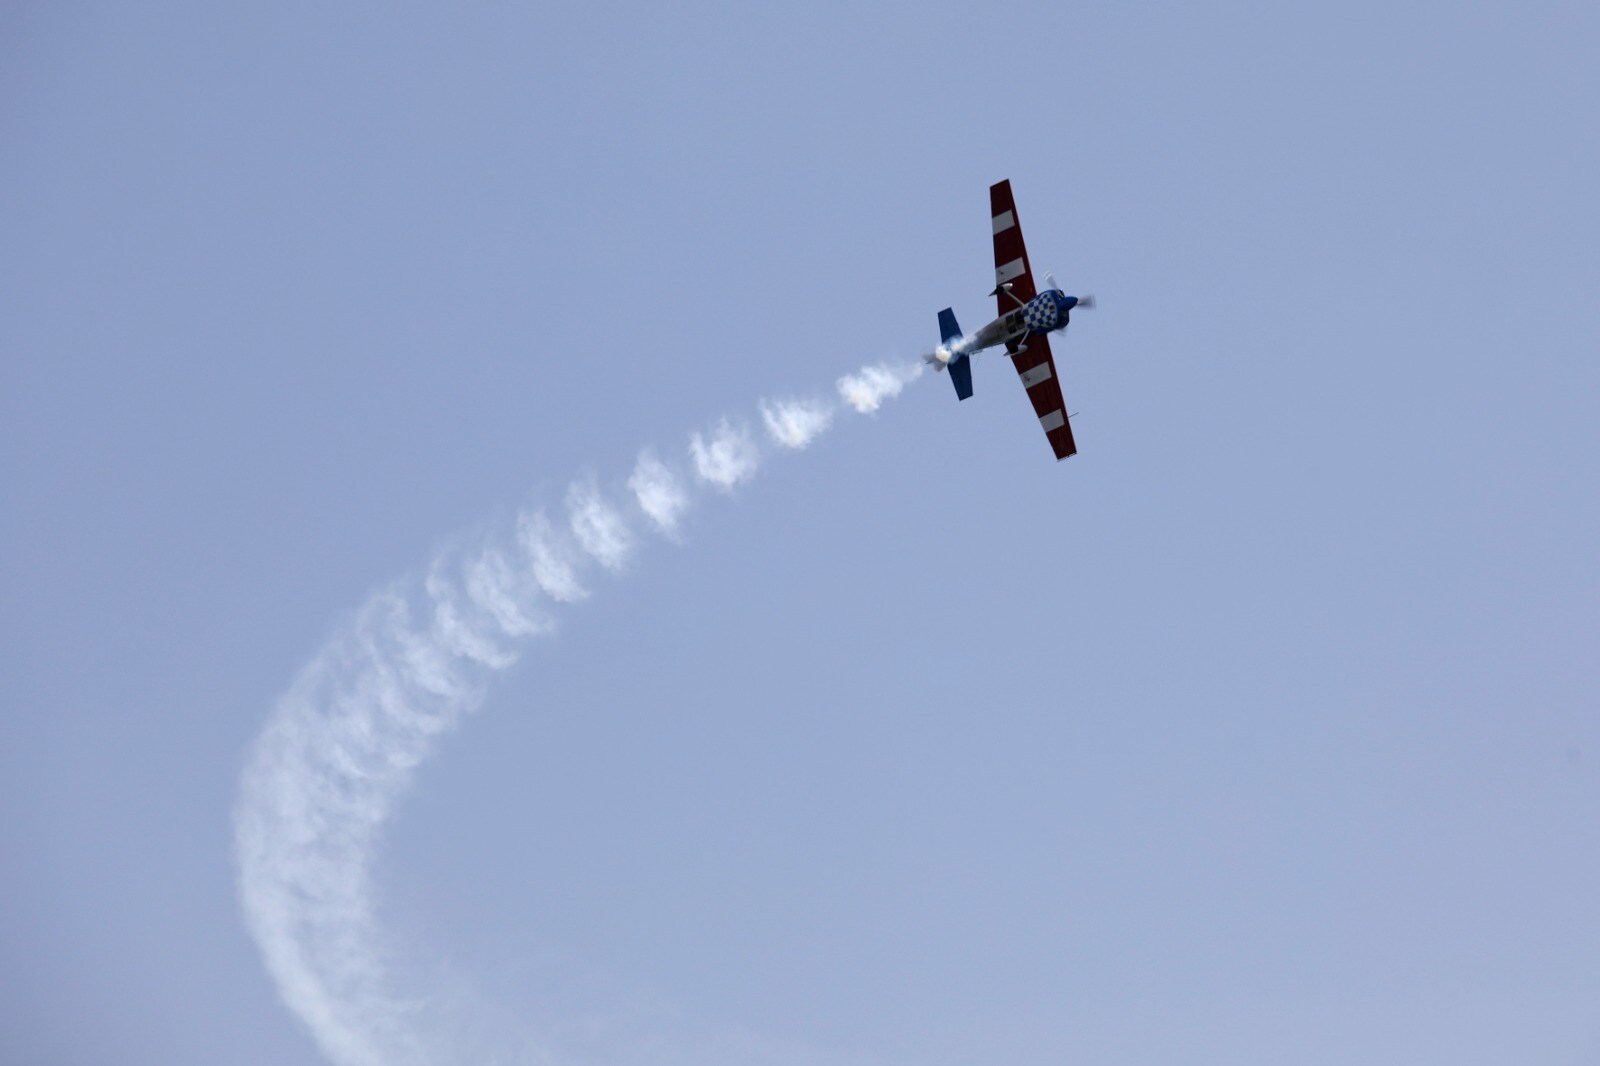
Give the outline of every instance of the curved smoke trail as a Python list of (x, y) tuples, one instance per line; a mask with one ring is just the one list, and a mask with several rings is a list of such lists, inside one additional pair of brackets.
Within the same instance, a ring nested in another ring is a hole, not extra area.
[[(434, 742), (477, 706), (494, 676), (516, 662), (526, 639), (553, 630), (556, 607), (584, 600), (583, 570), (592, 563), (613, 572), (625, 566), (640, 541), (634, 515), (659, 534), (674, 538), (697, 486), (729, 491), (753, 477), (763, 460), (760, 446), (746, 426), (726, 419), (689, 439), (687, 475), (645, 450), (625, 483), (631, 503), (619, 506), (591, 478), (571, 485), (557, 519), (538, 509), (519, 513), (510, 531), (470, 551), (451, 551), (434, 558), (420, 580), (384, 587), (340, 627), (284, 694), (249, 754), (234, 816), (239, 895), (246, 921), (282, 997), (328, 1058), (341, 1066), (397, 1066), (454, 1059), (428, 1037), (419, 1002), (400, 991), (392, 963), (397, 954), (377, 922), (372, 866), (382, 827)], [(830, 425), (836, 406), (831, 400), (761, 402), (761, 419), (773, 444), (801, 450)], [(837, 382), (840, 400), (862, 413), (873, 412), (921, 372), (921, 365), (868, 367)]]

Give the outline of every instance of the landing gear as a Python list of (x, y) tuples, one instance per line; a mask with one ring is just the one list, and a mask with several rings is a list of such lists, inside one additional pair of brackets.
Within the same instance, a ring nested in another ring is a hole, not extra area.
[(1009, 281), (998, 286), (991, 292), (990, 296), (997, 296), (1003, 294), (1012, 298), (1015, 303), (1020, 307), (1026, 307), (1025, 302), (1015, 295), (1012, 291), (1013, 285)]

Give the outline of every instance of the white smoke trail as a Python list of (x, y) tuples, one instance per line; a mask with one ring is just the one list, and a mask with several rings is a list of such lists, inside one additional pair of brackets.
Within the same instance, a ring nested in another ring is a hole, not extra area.
[(767, 431), (774, 441), (792, 450), (804, 449), (814, 439), (828, 428), (834, 415), (834, 407), (822, 400), (761, 402), (760, 409)]
[[(467, 1060), (437, 1002), (402, 986), (394, 961), (399, 954), (380, 929), (372, 867), (381, 829), (436, 740), (478, 706), (490, 680), (517, 661), (529, 637), (553, 631), (558, 608), (587, 598), (582, 572), (590, 563), (618, 572), (634, 557), (639, 540), (631, 522), (641, 516), (663, 534), (675, 535), (692, 501), (687, 487), (668, 465), (645, 451), (626, 482), (639, 511), (634, 517), (609, 500), (592, 477), (572, 484), (564, 501), (567, 522), (559, 526), (536, 508), (519, 513), (507, 532), (474, 549), (441, 552), (417, 580), (384, 587), (341, 626), (285, 692), (248, 755), (235, 812), (235, 850), (240, 898), (246, 921), (280, 994), (328, 1059), (340, 1066), (407, 1066)], [(755, 475), (762, 457), (747, 429), (726, 419), (689, 439), (688, 457), (701, 483), (728, 492)], [(787, 448), (802, 448), (828, 427), (833, 412), (823, 404), (761, 404), (770, 434)], [(870, 411), (901, 390), (912, 375), (879, 367), (862, 370), (860, 390), (839, 388), (857, 410)], [(515, 1059), (550, 1064), (549, 1054), (534, 1050)]]
[(370, 868), (379, 832), (416, 765), (429, 753), (435, 739), (477, 703), (483, 677), (508, 660), (481, 630), (473, 641), (460, 640), (463, 620), (445, 598), (422, 604), (420, 619), (414, 597), (396, 587), (381, 591), (339, 631), (285, 693), (254, 747), (241, 784), (234, 824), (240, 895), (246, 921), (283, 998), (332, 1061), (339, 1064), (422, 1063), (429, 1059), (407, 999), (394, 986), (389, 965), (390, 950), (377, 926)]
[(875, 412), (885, 401), (899, 395), (906, 385), (920, 376), (924, 368), (921, 363), (893, 364), (884, 363), (863, 368), (858, 372), (840, 378), (836, 384), (842, 399), (859, 413), (868, 414)]

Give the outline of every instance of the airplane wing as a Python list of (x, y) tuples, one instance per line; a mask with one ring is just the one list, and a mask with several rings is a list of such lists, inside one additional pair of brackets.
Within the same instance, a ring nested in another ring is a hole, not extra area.
[(1012, 358), (1036, 414), (1058, 461), (1075, 454), (1076, 448), (1047, 336), (1040, 335), (1028, 338), (1026, 351), (1016, 355), (1016, 342), (1007, 343), (1008, 351), (1014, 353)]
[[(1076, 453), (1075, 445), (1048, 338), (1041, 335), (1027, 338), (1026, 350), (1017, 355), (1017, 342), (1008, 342), (1007, 347), (1037, 416), (1057, 459), (1061, 460)], [(1010, 281), (1012, 294), (998, 293), (999, 314), (1003, 316), (1019, 307), (1013, 296), (1025, 303), (1037, 295), (1008, 179), (990, 188), (997, 286)]]
[[(1008, 282), (1012, 284), (1012, 294), (1023, 303), (1033, 299), (1037, 294), (1026, 252), (1009, 181), (1005, 180), (992, 186), (990, 191), (997, 287)], [(1018, 307), (1018, 303), (1002, 291), (998, 296), (998, 316), (1002, 317)]]

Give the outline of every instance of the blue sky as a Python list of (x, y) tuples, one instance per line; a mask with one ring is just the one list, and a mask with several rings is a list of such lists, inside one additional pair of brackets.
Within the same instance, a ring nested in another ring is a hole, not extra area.
[(676, 543), (633, 516), (637, 548), (620, 574), (590, 567), (588, 589), (410, 777), (370, 868), (380, 935), (436, 1061), (516, 1061), (530, 1045), (572, 1065), (682, 1062), (881, 1063), (1591, 1062), (1600, 1051), (1600, 670), (1597, 186), (1600, 14), (1576, 4), (998, 7), (971, 5), (639, 8), (11, 5), (0, 18), (0, 559), (0, 698), (9, 740), (0, 758), (0, 1058), (38, 1063), (318, 1063), (326, 1060), (265, 969), (235, 892), (234, 817), (249, 751), (284, 693), (377, 589), (505, 533), (527, 508), (561, 516), (569, 485), (589, 479), (617, 505), (642, 447), (688, 471), (688, 438), (728, 416), (760, 434), (759, 400), (829, 396), (839, 375), (930, 348), (944, 305), (975, 329), (991, 306), (986, 185), (1010, 177), (1034, 263), (1101, 301), (1056, 349), (1081, 455), (1054, 464), (1007, 365), (980, 355), (971, 402), (926, 376), (870, 417), (846, 411), (803, 453), (765, 447), (761, 474), (731, 494), (700, 490)]

